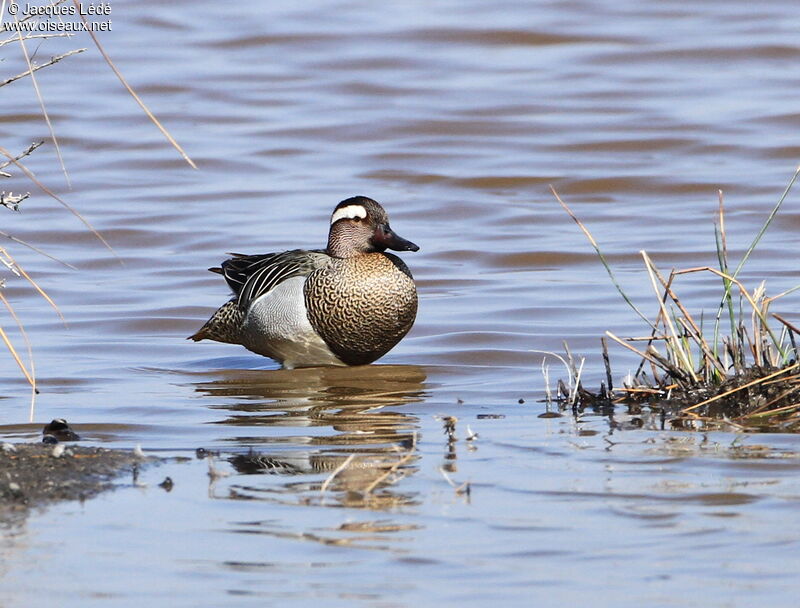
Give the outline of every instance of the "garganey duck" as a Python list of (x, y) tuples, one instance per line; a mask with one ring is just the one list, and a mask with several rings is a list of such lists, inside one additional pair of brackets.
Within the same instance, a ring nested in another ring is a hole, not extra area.
[(380, 204), (368, 197), (356, 196), (340, 202), (332, 213), (326, 250), (297, 250), (259, 255), (235, 254), (212, 271), (222, 274), (235, 296), (218, 309), (200, 330), (189, 338), (196, 341), (206, 339), (242, 345), (253, 352), (272, 358), (287, 368), (333, 365), (361, 365), (373, 362), (393, 348), (413, 326), (417, 310), (417, 294), (412, 275), (403, 260), (385, 250), (417, 251), (419, 246), (400, 237), (390, 228), (387, 214)]

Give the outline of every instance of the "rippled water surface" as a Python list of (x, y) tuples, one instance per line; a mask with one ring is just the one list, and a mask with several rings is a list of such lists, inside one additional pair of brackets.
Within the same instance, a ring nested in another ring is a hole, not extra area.
[[(2, 438), (37, 441), (44, 422), (67, 418), (88, 444), (142, 449), (171, 460), (95, 500), (52, 507), (3, 530), (0, 540), (0, 604), (25, 607), (43, 599), (56, 606), (412, 605), (693, 606), (796, 605), (800, 530), (800, 442), (794, 435), (678, 434), (621, 413), (543, 418), (542, 350), (587, 355), (583, 379), (595, 387), (604, 377), (598, 339), (604, 331), (639, 336), (646, 330), (615, 293), (588, 242), (553, 199), (550, 183), (590, 227), (633, 299), (652, 315), (656, 307), (638, 252), (645, 248), (662, 268), (715, 265), (713, 221), (719, 189), (724, 190), (731, 255), (740, 255), (782, 192), (800, 158), (798, 84), (800, 9), (787, 2), (399, 2), (222, 2), (112, 3), (112, 31), (98, 35), (119, 69), (200, 167), (192, 171), (142, 114), (87, 37), (28, 41), (37, 62), (74, 47), (89, 50), (36, 73), (72, 184), (67, 187), (51, 142), (23, 162), (94, 225), (115, 249), (112, 254), (73, 216), (17, 174), (3, 188), (34, 193), (19, 215), (0, 209), (4, 230), (75, 267), (69, 268), (10, 241), (2, 243), (57, 302), (67, 326), (31, 288), (5, 271), (4, 291), (31, 336), (40, 388), (32, 423), (28, 387), (11, 358), (0, 356)], [(324, 245), (330, 211), (338, 201), (358, 193), (385, 203), (395, 229), (422, 249), (403, 255), (419, 284), (421, 312), (410, 335), (375, 366), (287, 371), (236, 346), (185, 341), (227, 296), (223, 280), (207, 271), (230, 251), (255, 253)], [(778, 293), (797, 283), (798, 198), (793, 192), (742, 276)], [(15, 153), (49, 134), (28, 79), (0, 88), (1, 145)], [(716, 282), (692, 278), (681, 285), (691, 305), (713, 310)], [(17, 44), (0, 47), (2, 79), (26, 69)], [(798, 297), (788, 296), (772, 308), (797, 322)], [(612, 349), (612, 367), (621, 378), (636, 360)], [(24, 344), (7, 314), (0, 323), (24, 352)], [(170, 493), (157, 486), (167, 474), (176, 482)], [(563, 374), (550, 356), (551, 380)]]

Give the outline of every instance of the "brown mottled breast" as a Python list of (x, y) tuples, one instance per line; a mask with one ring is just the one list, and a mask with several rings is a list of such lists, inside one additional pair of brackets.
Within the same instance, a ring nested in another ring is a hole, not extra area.
[(381, 357), (397, 344), (413, 325), (417, 310), (417, 293), (411, 274), (401, 259), (391, 254), (372, 253), (344, 259), (334, 259), (325, 268), (314, 271), (308, 277), (304, 290), (307, 312), (311, 325), (335, 354), (349, 365), (367, 364)]

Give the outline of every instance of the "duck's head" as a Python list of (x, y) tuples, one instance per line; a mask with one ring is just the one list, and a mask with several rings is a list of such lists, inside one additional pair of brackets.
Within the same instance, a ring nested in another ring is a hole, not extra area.
[(415, 244), (397, 235), (390, 227), (387, 213), (379, 203), (367, 197), (356, 196), (347, 199), (338, 204), (332, 214), (327, 250), (331, 256), (343, 258), (352, 257), (361, 253), (382, 252), (388, 248), (397, 251), (416, 251), (420, 248)]

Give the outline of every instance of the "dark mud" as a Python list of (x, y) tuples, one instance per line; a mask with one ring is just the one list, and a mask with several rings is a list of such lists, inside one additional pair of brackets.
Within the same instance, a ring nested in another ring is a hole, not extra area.
[(87, 499), (119, 486), (115, 481), (127, 473), (135, 481), (140, 466), (157, 460), (138, 456), (134, 452), (63, 444), (50, 445), (42, 443), (18, 444), (0, 444), (0, 521), (12, 518), (21, 511), (59, 501)]

